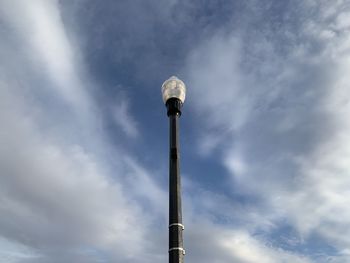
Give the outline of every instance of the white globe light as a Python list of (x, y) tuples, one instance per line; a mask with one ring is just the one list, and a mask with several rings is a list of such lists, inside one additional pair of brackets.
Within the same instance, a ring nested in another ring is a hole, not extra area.
[(183, 81), (182, 81), (175, 76), (173, 76), (171, 77), (163, 83), (162, 88), (162, 95), (164, 103), (166, 104), (167, 100), (171, 98), (175, 98), (179, 99), (182, 103), (184, 103), (186, 94), (186, 87)]

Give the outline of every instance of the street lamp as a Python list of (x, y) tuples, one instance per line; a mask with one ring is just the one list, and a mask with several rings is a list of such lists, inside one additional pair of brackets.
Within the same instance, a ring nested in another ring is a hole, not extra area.
[(169, 156), (169, 263), (182, 263), (185, 252), (183, 245), (183, 238), (182, 233), (184, 229), (182, 222), (181, 193), (181, 185), (179, 163), (179, 140), (178, 121), (181, 114), (181, 108), (184, 102), (186, 93), (186, 87), (183, 81), (174, 76), (171, 77), (162, 84), (162, 94), (163, 100), (167, 108), (167, 114), (169, 118), (170, 129), (169, 138), (170, 147)]

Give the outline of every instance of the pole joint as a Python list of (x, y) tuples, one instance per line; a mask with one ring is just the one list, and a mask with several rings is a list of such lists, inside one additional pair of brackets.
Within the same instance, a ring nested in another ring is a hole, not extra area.
[(183, 231), (184, 229), (184, 225), (180, 223), (173, 223), (169, 225), (169, 228), (175, 226), (181, 227)]
[(178, 250), (182, 252), (184, 256), (185, 254), (185, 249), (181, 247), (174, 247), (170, 248), (168, 252), (170, 253), (171, 251)]

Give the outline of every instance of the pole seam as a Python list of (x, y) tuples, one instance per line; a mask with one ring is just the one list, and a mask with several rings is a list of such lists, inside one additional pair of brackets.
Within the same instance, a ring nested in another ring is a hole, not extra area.
[(184, 225), (180, 223), (173, 223), (169, 225), (169, 228), (173, 226), (178, 226), (182, 227), (183, 231), (184, 229)]
[(185, 255), (185, 249), (181, 247), (173, 247), (171, 248), (170, 248), (168, 252), (175, 251), (173, 250), (178, 250), (182, 251), (183, 255)]

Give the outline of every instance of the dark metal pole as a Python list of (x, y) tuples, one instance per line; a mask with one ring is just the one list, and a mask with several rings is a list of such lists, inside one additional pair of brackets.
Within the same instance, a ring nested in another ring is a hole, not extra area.
[(185, 252), (183, 248), (183, 238), (182, 233), (184, 229), (182, 222), (181, 191), (181, 186), (179, 160), (179, 139), (178, 122), (181, 112), (182, 102), (176, 98), (170, 98), (166, 103), (168, 113), (170, 128), (170, 142), (169, 165), (169, 263), (183, 263), (183, 260)]

